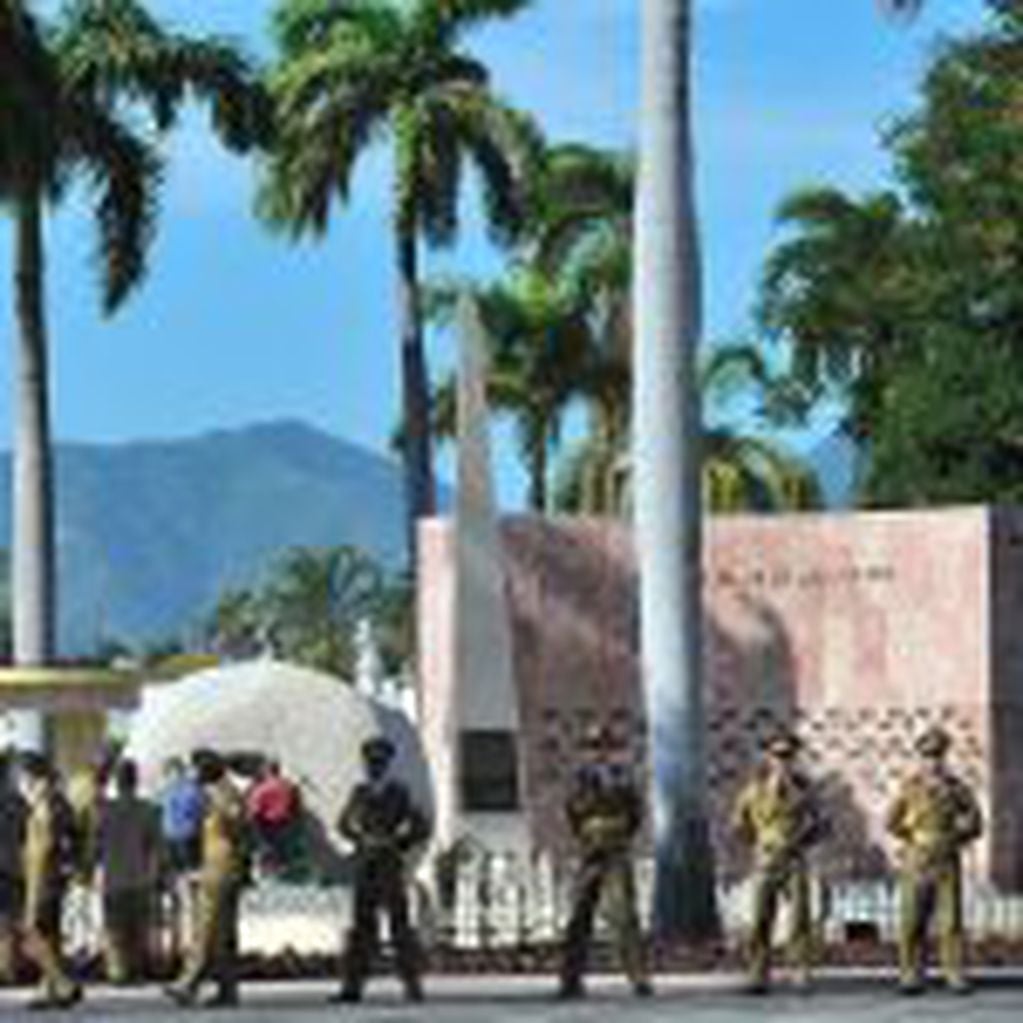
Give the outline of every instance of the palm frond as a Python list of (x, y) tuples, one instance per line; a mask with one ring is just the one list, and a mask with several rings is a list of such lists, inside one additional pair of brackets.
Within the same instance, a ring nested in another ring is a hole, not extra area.
[(147, 255), (155, 235), (158, 190), (161, 179), (161, 163), (152, 148), (120, 120), (107, 111), (92, 104), (87, 96), (68, 97), (60, 124), (65, 144), (64, 159), (85, 172), (96, 195), (95, 213), (99, 234), (96, 260), (102, 280), (103, 309), (108, 313), (113, 312), (144, 277), (147, 265)]
[(530, 7), (534, 0), (423, 0), (415, 6), (412, 18), (412, 31), (431, 45), (450, 45), (460, 36), (479, 24), (503, 17), (510, 17)]

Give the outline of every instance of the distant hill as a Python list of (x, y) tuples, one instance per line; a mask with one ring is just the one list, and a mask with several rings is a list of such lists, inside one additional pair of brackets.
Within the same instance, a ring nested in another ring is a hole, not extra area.
[[(61, 586), (60, 637), (62, 653), (92, 651), (99, 636), (145, 641), (177, 634), (194, 624), (212, 605), (220, 589), (252, 581), (277, 552), (292, 545), (356, 544), (392, 567), (400, 566), (404, 545), (402, 478), (399, 463), (295, 421), (278, 421), (181, 440), (132, 442), (115, 445), (67, 444), (57, 448), (58, 558)], [(10, 537), (10, 456), (0, 454), (0, 537)]]

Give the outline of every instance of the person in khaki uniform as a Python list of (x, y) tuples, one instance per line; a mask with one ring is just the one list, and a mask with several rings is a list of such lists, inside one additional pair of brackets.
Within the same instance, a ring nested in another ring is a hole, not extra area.
[(155, 806), (137, 795), (138, 772), (134, 761), (126, 759), (119, 762), (115, 771), (116, 797), (102, 802), (99, 813), (97, 838), (106, 938), (106, 972), (111, 983), (122, 984), (139, 979), (146, 971), (152, 937), (151, 926), (161, 863), (161, 839), (158, 811)]
[(418, 940), (410, 922), (405, 859), (410, 850), (430, 837), (428, 821), (416, 806), (406, 785), (388, 772), (396, 750), (389, 739), (379, 736), (364, 741), (362, 748), (366, 777), (351, 793), (339, 817), (338, 832), (354, 845), (354, 918), (342, 959), (342, 986), (331, 1002), (359, 1002), (378, 942), (378, 919), (382, 911), (387, 914), (395, 953), (395, 962), (409, 1001), (422, 1001), (421, 956)]
[(964, 973), (961, 850), (980, 836), (984, 827), (980, 809), (968, 786), (948, 769), (945, 758), (952, 741), (943, 729), (936, 727), (925, 732), (915, 743), (921, 767), (902, 783), (887, 815), (887, 829), (900, 842), (900, 913), (899, 936), (900, 991), (908, 996), (923, 992), (925, 981), (926, 936), (931, 919), (937, 913), (940, 957), (948, 988), (956, 993), (967, 994), (971, 987)]
[(645, 949), (638, 916), (632, 858), (632, 844), (644, 816), (642, 799), (626, 765), (614, 762), (613, 752), (622, 750), (606, 728), (595, 726), (587, 732), (583, 744), (588, 760), (578, 771), (565, 808), (571, 832), (580, 849), (580, 860), (573, 886), (571, 913), (564, 937), (558, 998), (579, 998), (585, 994), (583, 979), (595, 915), (603, 895), (608, 918), (616, 934), (618, 952), (624, 969), (637, 996), (649, 996), (652, 992)]
[(807, 852), (823, 835), (823, 821), (811, 782), (795, 765), (800, 743), (793, 735), (779, 734), (767, 741), (764, 760), (753, 777), (741, 790), (734, 809), (733, 826), (739, 838), (753, 849), (753, 909), (749, 951), (749, 994), (763, 994), (769, 990), (772, 933), (780, 900), (784, 897), (792, 899), (793, 919), (791, 945), (798, 971), (797, 984), (801, 987), (809, 987), (814, 943), (807, 858)]
[(24, 754), (22, 765), (28, 809), (23, 850), (24, 900), (23, 910), (24, 950), (28, 959), (38, 967), (41, 980), (41, 994), (30, 1004), (34, 1008), (61, 1008), (73, 1005), (82, 998), (82, 990), (65, 971), (61, 956), (61, 928), (63, 901), (68, 877), (74, 866), (74, 852), (72, 810), (57, 787), (49, 763), (40, 754)]
[(226, 764), (218, 754), (206, 750), (197, 760), (197, 775), (206, 792), (202, 831), (198, 902), (198, 917), (195, 936), (179, 978), (164, 989), (168, 996), (181, 1005), (194, 1005), (202, 982), (208, 975), (216, 981), (218, 992), (205, 1004), (212, 1007), (234, 1006), (238, 1004), (237, 965), (238, 919), (241, 890), (247, 878), (248, 828), (243, 798), (228, 776)]
[(10, 753), (0, 754), (0, 983), (9, 984), (15, 981), (17, 970), (16, 939), (22, 904), (23, 874), (22, 853), (28, 808), (15, 783), (13, 758)]

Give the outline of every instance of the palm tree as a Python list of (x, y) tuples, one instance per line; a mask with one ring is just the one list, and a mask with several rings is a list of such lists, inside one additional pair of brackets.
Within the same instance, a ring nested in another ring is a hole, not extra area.
[[(693, 0), (641, 0), (641, 98), (634, 268), (635, 368), (633, 437), (636, 493), (635, 524), (640, 569), (641, 659), (651, 733), (654, 834), (657, 856), (654, 924), (664, 937), (703, 938), (714, 930), (713, 868), (707, 834), (701, 668), (700, 572), (702, 553), (699, 477), (700, 420), (696, 382), (696, 354), (701, 322), (701, 274), (693, 181), (692, 108), (689, 76)], [(877, 0), (890, 14), (913, 15), (924, 0)]]
[[(734, 402), (756, 400), (761, 415), (774, 406), (776, 389), (784, 383), (771, 372), (758, 349), (744, 343), (718, 346), (699, 362), (699, 389), (702, 404), (709, 409), (702, 439), (702, 503), (705, 511), (724, 513), (748, 510), (779, 511), (820, 507), (820, 485), (812, 468), (778, 441), (734, 425)], [(631, 469), (625, 441), (609, 446), (603, 434), (590, 432), (560, 465), (553, 506), (563, 512), (605, 515), (625, 515), (631, 511)]]
[[(18, 326), (14, 476), (14, 657), (21, 666), (51, 664), (56, 652), (56, 613), (54, 508), (45, 311), (43, 221), (47, 204), (59, 200), (69, 179), (82, 177), (92, 189), (99, 238), (98, 261), (102, 282), (104, 312), (113, 313), (144, 276), (155, 220), (155, 198), (160, 169), (155, 151), (122, 108), (143, 97), (150, 101), (158, 126), (168, 126), (194, 75), (206, 96), (215, 97), (216, 120), (230, 144), (241, 144), (243, 129), (255, 123), (255, 114), (235, 117), (247, 86), (236, 58), (222, 64), (214, 58), (228, 51), (207, 52), (201, 75), (182, 40), (163, 34), (132, 0), (82, 0), (68, 9), (59, 30), (47, 32), (22, 4), (10, 0), (0, 6), (0, 85), (4, 90), (0, 107), (0, 197), (15, 223), (15, 289)], [(39, 748), (44, 742), (42, 717), (24, 712), (14, 721), (18, 744)]]
[(389, 136), (393, 150), (393, 212), (400, 325), (405, 464), (410, 564), (415, 569), (415, 521), (435, 509), (429, 430), (429, 386), (419, 293), (419, 239), (435, 247), (453, 243), (459, 226), (459, 197), (464, 164), (474, 165), (480, 175), (487, 223), (495, 241), (508, 242), (523, 221), (526, 187), (539, 152), (537, 134), (530, 120), (499, 100), (491, 89), (487, 68), (458, 47), (465, 32), (486, 20), (513, 14), (528, 6), (528, 0), (286, 0), (274, 16), (280, 60), (270, 80), (278, 114), (279, 138), (267, 171), (259, 209), (270, 224), (288, 231), (293, 238), (326, 233), (333, 202), (347, 202), (356, 161), (382, 136)]
[(571, 143), (550, 148), (536, 190), (529, 234), (528, 261), (542, 273), (557, 277), (571, 290), (587, 296), (596, 331), (603, 344), (625, 364), (631, 358), (631, 289), (633, 210), (635, 187), (635, 162), (631, 154)]
[[(563, 419), (573, 400), (610, 387), (605, 379), (610, 373), (594, 343), (586, 306), (537, 272), (522, 267), (507, 278), (485, 286), (435, 286), (427, 291), (427, 313), (437, 324), (451, 324), (460, 294), (467, 292), (474, 294), (489, 348), (487, 389), (490, 406), (512, 420), (528, 479), (527, 507), (539, 513), (548, 510), (549, 469), (552, 454), (560, 438)], [(437, 437), (450, 438), (456, 434), (454, 376), (447, 377), (434, 391), (431, 430)]]
[(355, 547), (343, 546), (328, 548), (295, 548), (288, 552), (278, 563), (260, 601), (265, 623), (272, 633), (275, 648), (287, 658), (350, 681), (354, 678), (355, 656), (355, 630), (360, 620), (371, 617), (378, 609), (384, 590), (384, 578), (377, 564)]
[(758, 318), (768, 333), (785, 342), (791, 353), (793, 385), (807, 404), (830, 386), (843, 394), (848, 408), (843, 427), (857, 442), (867, 441), (885, 395), (885, 367), (920, 341), (915, 310), (925, 316), (941, 297), (920, 287), (919, 261), (927, 246), (927, 226), (910, 219), (896, 195), (884, 192), (854, 199), (834, 188), (803, 189), (787, 198), (779, 208), (778, 219), (788, 230), (786, 239), (768, 257), (762, 280)]
[(702, 550), (699, 461), (700, 420), (695, 356), (700, 332), (700, 263), (695, 211), (689, 75), (692, 12), (689, 0), (643, 0), (641, 11), (641, 94), (638, 175), (635, 211), (633, 452), (636, 544), (640, 575), (640, 653), (650, 733), (655, 854), (654, 927), (661, 938), (702, 938), (717, 927), (705, 793), (704, 729), (702, 708), (700, 571)]

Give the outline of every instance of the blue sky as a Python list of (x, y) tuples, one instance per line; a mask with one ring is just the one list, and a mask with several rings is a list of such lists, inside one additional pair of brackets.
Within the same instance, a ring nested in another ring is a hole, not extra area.
[[(333, 433), (383, 451), (394, 422), (398, 399), (386, 152), (372, 153), (355, 182), (353, 206), (338, 218), (327, 242), (292, 247), (266, 234), (252, 218), (253, 167), (220, 153), (207, 137), (200, 116), (190, 116), (169, 148), (170, 166), (152, 272), (144, 288), (112, 322), (100, 319), (91, 263), (92, 228), (73, 203), (49, 224), (49, 292), (55, 432), (60, 439), (103, 441), (180, 436), (280, 417), (299, 417)], [(697, 135), (700, 206), (706, 264), (707, 339), (729, 338), (745, 331), (759, 266), (773, 238), (772, 212), (785, 194), (803, 184), (822, 181), (862, 190), (884, 183), (885, 159), (877, 143), (878, 127), (913, 104), (915, 85), (938, 36), (980, 24), (981, 0), (930, 0), (925, 14), (908, 27), (883, 22), (873, 0), (694, 0), (697, 12)], [(476, 33), (469, 46), (492, 67), (496, 85), (509, 99), (536, 113), (551, 137), (626, 147), (634, 138), (637, 82), (637, 0), (537, 0), (530, 13)], [(264, 56), (270, 4), (259, 0), (152, 0), (151, 9), (190, 29), (231, 34)], [(9, 444), (12, 310), (9, 225), (0, 226), (0, 444)], [(471, 222), (457, 250), (429, 261), (434, 269), (487, 274), (501, 265)], [(500, 490), (506, 505), (520, 501), (521, 475), (498, 437)], [(448, 362), (449, 346), (440, 338), (431, 354), (438, 365)]]

